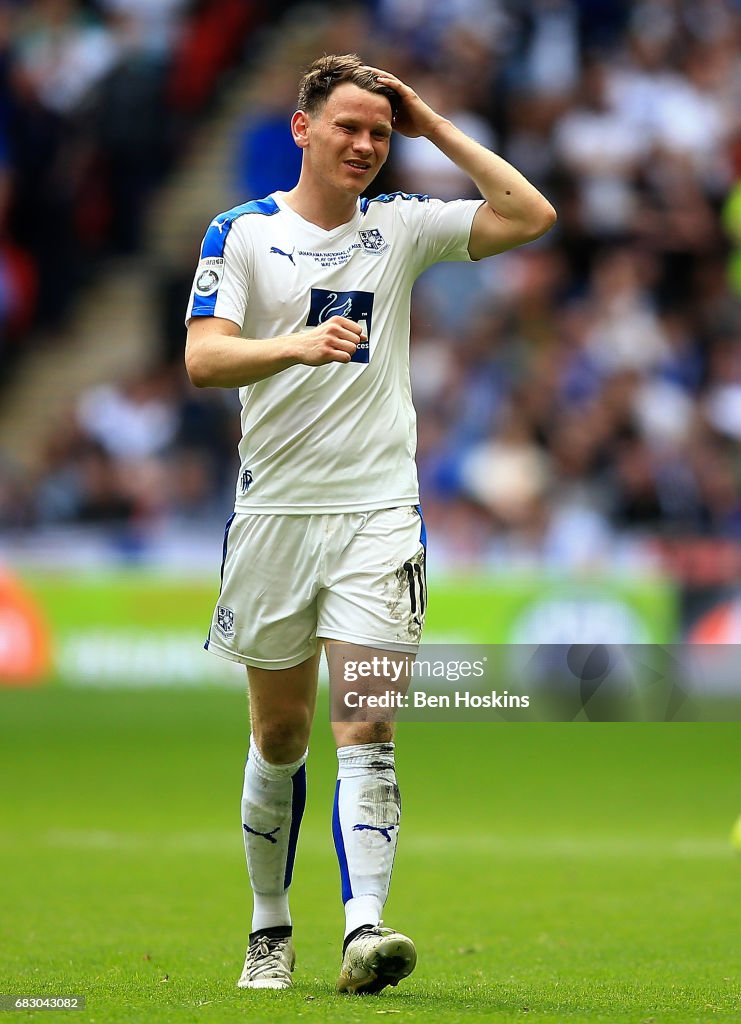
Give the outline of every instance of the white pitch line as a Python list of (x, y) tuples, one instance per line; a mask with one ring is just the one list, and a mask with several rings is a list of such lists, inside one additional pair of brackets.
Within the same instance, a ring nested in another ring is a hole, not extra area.
[[(735, 854), (726, 837), (700, 837), (668, 838), (620, 835), (563, 836), (534, 834), (530, 835), (501, 836), (485, 833), (421, 833), (407, 827), (401, 837), (403, 851), (463, 855), (469, 853), (501, 858), (538, 860), (555, 858), (588, 860), (606, 858), (630, 859), (705, 860), (727, 860)], [(36, 835), (0, 833), (0, 849), (21, 850), (40, 846), (49, 848), (117, 852), (167, 852), (189, 854), (232, 854), (241, 850), (239, 829), (213, 831), (154, 834), (82, 829), (55, 829)], [(300, 838), (300, 849), (320, 853), (332, 848), (329, 840), (315, 832), (308, 832)]]

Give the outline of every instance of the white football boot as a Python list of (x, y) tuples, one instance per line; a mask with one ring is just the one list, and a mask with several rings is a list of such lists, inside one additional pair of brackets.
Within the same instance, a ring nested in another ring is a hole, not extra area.
[(259, 932), (251, 937), (242, 973), (237, 984), (239, 988), (262, 989), (287, 989), (293, 986), (291, 975), (295, 965), (295, 953), (291, 936), (272, 937)]
[(370, 994), (379, 992), (388, 985), (396, 986), (399, 981), (411, 974), (416, 964), (417, 956), (414, 944), (410, 938), (393, 930), (380, 926), (364, 928), (348, 944), (344, 954), (336, 991), (353, 994)]

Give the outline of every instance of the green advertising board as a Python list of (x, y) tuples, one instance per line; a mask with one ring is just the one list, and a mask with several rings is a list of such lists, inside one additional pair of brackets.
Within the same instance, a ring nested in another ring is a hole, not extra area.
[[(17, 574), (0, 588), (0, 678), (30, 685), (47, 682), (100, 688), (205, 685), (245, 685), (242, 666), (212, 656), (202, 649), (217, 596), (216, 581), (136, 572), (96, 574)], [(544, 577), (478, 577), (431, 579), (425, 643), (522, 644), (614, 643), (619, 644), (669, 644), (678, 638), (676, 593), (666, 581), (605, 578), (572, 580)], [(18, 651), (44, 650), (19, 669)]]

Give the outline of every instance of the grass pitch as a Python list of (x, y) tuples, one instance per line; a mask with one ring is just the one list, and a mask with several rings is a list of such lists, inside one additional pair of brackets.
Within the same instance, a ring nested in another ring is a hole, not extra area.
[(298, 959), (293, 991), (255, 994), (236, 989), (249, 927), (249, 906), (239, 818), (242, 767), (247, 741), (246, 712), (241, 694), (221, 691), (92, 693), (49, 689), (32, 692), (0, 692), (0, 885), (0, 995), (86, 995), (88, 1007), (63, 1018), (81, 1022), (295, 1022), (417, 1021), (658, 1022), (741, 1021), (739, 897), (741, 862), (727, 838), (741, 807), (741, 726), (733, 724), (404, 725), (399, 732), (398, 768), (404, 803), (402, 832), (386, 920), (415, 937), (419, 968), (400, 988), (362, 999), (335, 996), (342, 918), (330, 823), (335, 764), (324, 713), (319, 712), (308, 765), (309, 797), (296, 864), (292, 902)]

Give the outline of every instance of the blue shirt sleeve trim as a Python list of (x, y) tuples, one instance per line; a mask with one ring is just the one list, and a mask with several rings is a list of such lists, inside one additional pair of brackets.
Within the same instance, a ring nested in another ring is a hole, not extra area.
[[(269, 196), (260, 200), (249, 201), (215, 217), (209, 226), (202, 242), (200, 258), (223, 258), (227, 237), (234, 222), (242, 216), (252, 214), (271, 216), (279, 212), (279, 207), (273, 198)], [(213, 294), (206, 296), (195, 294), (189, 317), (214, 316), (218, 293), (218, 288)]]
[(366, 214), (370, 204), (374, 202), (389, 203), (398, 198), (407, 201), (415, 199), (421, 202), (429, 201), (430, 196), (425, 194), (418, 194), (396, 191), (388, 194), (382, 194), (378, 196), (370, 198), (362, 198), (360, 203), (361, 214)]
[(273, 198), (269, 196), (263, 199), (251, 201), (237, 206), (226, 212), (216, 216), (209, 226), (204, 237), (201, 249), (201, 258), (212, 257), (223, 257), (227, 236), (234, 222), (242, 216), (249, 214), (257, 214), (265, 216), (271, 216), (279, 212), (279, 207)]

